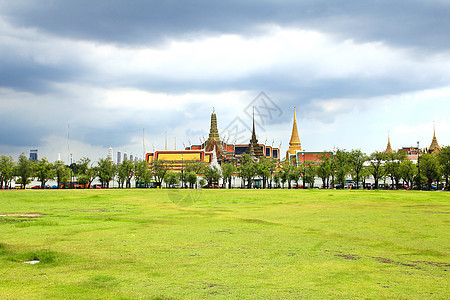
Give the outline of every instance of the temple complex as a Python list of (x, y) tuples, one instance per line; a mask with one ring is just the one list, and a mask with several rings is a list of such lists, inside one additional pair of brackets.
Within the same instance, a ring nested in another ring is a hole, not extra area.
[(150, 164), (155, 160), (164, 160), (173, 171), (181, 171), (186, 163), (196, 161), (211, 164), (213, 160), (219, 164), (229, 161), (238, 163), (239, 159), (246, 153), (257, 159), (264, 157), (275, 159), (279, 161), (280, 157), (280, 149), (266, 144), (259, 143), (256, 134), (254, 116), (253, 117), (253, 127), (251, 136), (248, 144), (229, 144), (220, 139), (218, 127), (217, 116), (214, 109), (211, 115), (210, 129), (208, 139), (200, 144), (187, 146), (184, 150), (167, 150), (156, 151), (146, 154), (146, 161)]

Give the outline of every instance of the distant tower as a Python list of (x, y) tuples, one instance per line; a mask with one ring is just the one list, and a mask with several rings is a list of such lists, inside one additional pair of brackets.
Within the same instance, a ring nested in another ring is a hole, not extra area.
[(393, 154), (394, 153), (391, 146), (390, 140), (390, 136), (388, 134), (388, 143), (386, 148), (385, 153), (389, 154)]
[(30, 155), (29, 160), (33, 161), (37, 161), (38, 159), (38, 150), (30, 150)]
[(58, 154), (57, 158), (58, 157), (57, 161), (61, 161), (61, 155), (59, 152)]
[(128, 159), (128, 155), (126, 151), (125, 151), (123, 155), (123, 161), (126, 161)]
[(133, 154), (130, 154), (130, 161), (133, 161)]
[(117, 152), (117, 164), (121, 164), (122, 160), (122, 154), (120, 148)]
[(113, 149), (110, 145), (108, 152), (108, 158), (112, 163), (113, 161)]
[(298, 133), (296, 118), (296, 110), (294, 106), (294, 116), (293, 127), (290, 141), (289, 146), (289, 148), (286, 153), (286, 157), (288, 160), (290, 155), (295, 155), (297, 151), (302, 151), (301, 144)]

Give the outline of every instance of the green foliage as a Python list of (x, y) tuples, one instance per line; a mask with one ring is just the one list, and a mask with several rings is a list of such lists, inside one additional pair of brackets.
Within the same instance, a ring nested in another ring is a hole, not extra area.
[(98, 161), (98, 177), (102, 185), (102, 186), (106, 186), (109, 187), (109, 183), (114, 177), (116, 171), (116, 167), (113, 162), (108, 159), (110, 158), (103, 158)]
[(62, 184), (63, 185), (67, 184), (70, 178), (70, 171), (69, 167), (65, 165), (62, 161), (57, 161), (53, 164), (55, 171), (55, 176), (57, 183), (58, 188), (60, 188)]
[(168, 172), (165, 174), (164, 181), (168, 187), (169, 187), (173, 188), (174, 186), (175, 185), (179, 183), (180, 178), (179, 174), (178, 174), (174, 172)]
[(430, 188), (432, 184), (432, 183), (440, 181), (441, 177), (441, 170), (440, 168), (438, 159), (436, 155), (428, 154), (424, 154), (420, 156), (419, 169), (422, 175), (427, 179), (427, 183)]
[(374, 179), (375, 190), (376, 188), (377, 190), (379, 186), (379, 182), (380, 178), (384, 176), (386, 172), (385, 165), (384, 167), (384, 162), (386, 159), (386, 154), (383, 152), (375, 152), (370, 155), (369, 160), (370, 164), (369, 171), (372, 175)]
[(166, 162), (162, 160), (154, 160), (151, 167), (151, 168), (154, 180), (155, 179), (157, 186), (161, 187), (161, 184), (162, 182), (165, 178), (166, 174), (169, 170), (169, 169)]
[(446, 188), (449, 192), (450, 190), (449, 182), (450, 174), (450, 146), (447, 146), (442, 148), (442, 150), (437, 156), (441, 169), (442, 174), (445, 179), (446, 183)]
[(208, 183), (209, 188), (210, 187), (213, 185), (218, 185), (218, 183), (222, 175), (219, 169), (218, 169), (214, 166), (209, 165), (204, 171), (204, 175)]
[(48, 162), (48, 161), (45, 157), (40, 160), (34, 164), (33, 169), (34, 169), (34, 173), (37, 178), (41, 183), (41, 188), (44, 188), (47, 181), (50, 180), (54, 179), (55, 176), (55, 172), (53, 164)]
[(191, 171), (192, 172), (188, 172), (185, 177), (186, 182), (189, 183), (190, 188), (193, 188), (194, 184), (196, 184), (197, 180), (197, 174), (195, 172)]
[(150, 183), (152, 178), (152, 174), (150, 169), (148, 166), (146, 161), (135, 161), (134, 164), (134, 171), (135, 181), (138, 182)]
[(1, 155), (0, 158), (0, 188), (4, 186), (9, 187), (14, 176), (14, 170), (15, 164), (13, 158), (10, 156)]
[(244, 154), (241, 159), (240, 161), (240, 165), (238, 171), (238, 176), (242, 179), (244, 186), (247, 186), (247, 188), (251, 188), (253, 180), (256, 175), (256, 164), (248, 154)]
[(33, 175), (33, 163), (23, 154), (25, 153), (21, 153), (18, 158), (18, 162), (15, 167), (14, 174), (14, 175), (19, 177), (19, 179), (15, 182), (21, 184), (22, 188), (26, 188), (24, 187), (30, 182)]
[(231, 180), (233, 176), (237, 171), (237, 167), (232, 163), (224, 163), (221, 167), (222, 170), (223, 180), (228, 183), (228, 188), (231, 188)]
[(358, 149), (359, 150), (352, 150), (349, 154), (348, 159), (350, 167), (350, 171), (352, 175), (352, 177), (356, 183), (356, 188), (359, 189), (359, 185), (362, 175), (364, 168), (364, 164), (368, 159), (368, 158), (362, 151)]
[(117, 175), (119, 186), (119, 188), (123, 188), (124, 183), (126, 183), (126, 187), (129, 188), (131, 187), (131, 178), (133, 177), (134, 171), (134, 163), (130, 160), (126, 159), (128, 160), (124, 160), (121, 164), (117, 166)]

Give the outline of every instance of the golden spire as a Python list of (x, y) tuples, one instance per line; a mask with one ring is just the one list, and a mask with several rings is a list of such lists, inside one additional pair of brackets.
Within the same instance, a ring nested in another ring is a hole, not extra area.
[(393, 152), (390, 141), (390, 137), (388, 133), (388, 143), (386, 148), (385, 153), (390, 154), (394, 153)]
[(294, 154), (298, 151), (302, 151), (301, 144), (298, 133), (296, 117), (296, 109), (294, 106), (294, 116), (293, 127), (290, 141), (289, 146), (289, 148), (286, 153), (286, 156), (288, 159), (289, 155)]
[(437, 153), (441, 151), (442, 150), (437, 141), (436, 135), (435, 132), (435, 125), (433, 125), (434, 129), (434, 132), (432, 141), (430, 146), (428, 150), (428, 153)]

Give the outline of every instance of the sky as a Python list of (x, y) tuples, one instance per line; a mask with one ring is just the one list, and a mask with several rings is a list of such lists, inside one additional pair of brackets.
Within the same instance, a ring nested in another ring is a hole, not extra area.
[(251, 133), (253, 106), (258, 140), (286, 151), (289, 143), (295, 106), (300, 139), (304, 150), (311, 151), (360, 149), (368, 154), (386, 149), (388, 135), (394, 149), (418, 144), (421, 148), (430, 146), (434, 127), (440, 146), (450, 144), (450, 0), (389, 0), (367, 1), (356, 0), (254, 1), (124, 1), (104, 0), (90, 1), (70, 0), (0, 1), (0, 154), (16, 157), (23, 152), (28, 156), (31, 149), (38, 149), (40, 158), (56, 161), (59, 153), (67, 163), (71, 152), (75, 161), (87, 156), (94, 161), (108, 156), (108, 147), (140, 157), (146, 152), (164, 149), (166, 136), (168, 149), (180, 149), (191, 144), (198, 144), (208, 136), (212, 110), (216, 111), (220, 136), (227, 142), (248, 143)]

